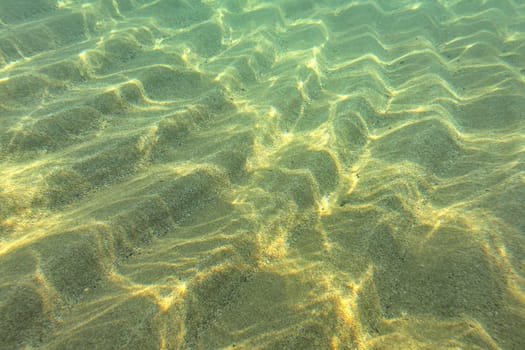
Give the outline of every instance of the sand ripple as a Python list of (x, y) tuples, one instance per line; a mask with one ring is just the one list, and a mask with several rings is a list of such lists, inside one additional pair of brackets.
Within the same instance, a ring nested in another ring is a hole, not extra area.
[(525, 349), (522, 331), (525, 327), (524, 155), (525, 135), (525, 8), (522, 1), (353, 1), (331, 0), (243, 1), (116, 0), (105, 1), (2, 0), (0, 10), (0, 348), (93, 349)]

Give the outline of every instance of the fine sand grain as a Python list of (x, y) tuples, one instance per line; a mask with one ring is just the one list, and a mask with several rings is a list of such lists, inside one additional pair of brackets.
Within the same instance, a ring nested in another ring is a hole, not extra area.
[(96, 0), (92, 1), (0, 0), (0, 349), (442, 349), (525, 349), (525, 4), (519, 0), (390, 1), (296, 0), (266, 1)]

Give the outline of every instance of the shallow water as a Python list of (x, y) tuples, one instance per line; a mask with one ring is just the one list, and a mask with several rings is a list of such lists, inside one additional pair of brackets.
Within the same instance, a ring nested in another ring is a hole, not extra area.
[(525, 2), (516, 0), (389, 1), (297, 0), (265, 1), (237, 0), (98, 0), (92, 1), (0, 0), (0, 349), (525, 349), (525, 166)]

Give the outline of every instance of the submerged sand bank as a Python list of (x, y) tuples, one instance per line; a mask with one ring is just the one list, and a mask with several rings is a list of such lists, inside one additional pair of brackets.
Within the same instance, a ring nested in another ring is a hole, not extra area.
[(3, 0), (0, 9), (0, 348), (85, 349), (519, 349), (525, 347), (521, 331), (525, 328), (524, 259), (524, 212), (525, 8), (516, 1), (474, 3), (469, 1), (409, 3), (401, 1), (287, 1), (254, 3), (249, 1), (113, 1), (73, 2)]

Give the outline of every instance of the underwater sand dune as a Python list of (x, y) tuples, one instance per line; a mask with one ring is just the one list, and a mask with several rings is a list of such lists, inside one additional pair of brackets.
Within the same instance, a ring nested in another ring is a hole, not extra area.
[(525, 307), (525, 182), (525, 5), (520, 1), (298, 1), (225, 1), (131, 0), (98, 1), (1, 0), (0, 15), (0, 349), (524, 349)]

